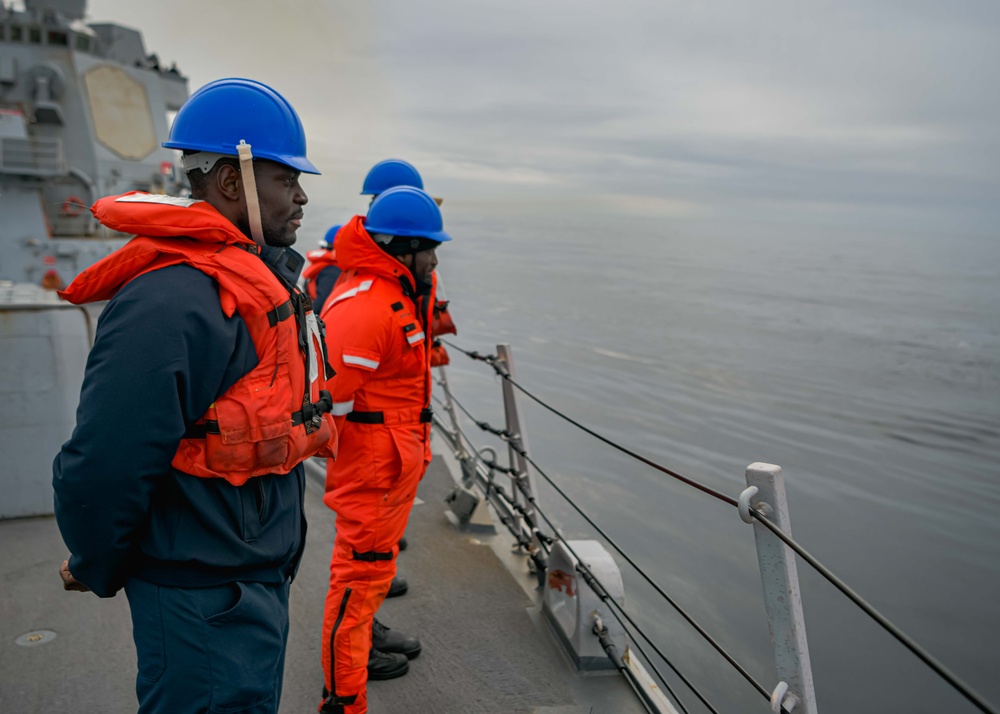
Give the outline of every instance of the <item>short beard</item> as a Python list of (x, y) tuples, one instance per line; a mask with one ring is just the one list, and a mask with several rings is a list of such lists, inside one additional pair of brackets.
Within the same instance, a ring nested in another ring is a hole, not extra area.
[[(270, 246), (283, 248), (290, 247), (295, 244), (297, 237), (295, 232), (286, 230), (283, 234), (277, 235), (275, 231), (270, 230), (268, 226), (262, 225), (263, 238), (266, 245)], [(241, 216), (240, 220), (236, 223), (238, 229), (246, 236), (254, 240), (248, 216)]]
[(264, 227), (263, 231), (265, 243), (269, 246), (285, 248), (293, 246), (297, 240), (297, 235), (295, 231), (285, 230), (282, 234), (278, 235)]

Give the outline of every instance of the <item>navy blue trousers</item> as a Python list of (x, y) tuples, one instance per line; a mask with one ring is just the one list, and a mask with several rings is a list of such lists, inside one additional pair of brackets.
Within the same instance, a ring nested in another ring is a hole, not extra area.
[(133, 620), (133, 634), (138, 656), (137, 694), (140, 714), (235, 714), (277, 714), (281, 692), (288, 627), (288, 602), (289, 584), (232, 583), (217, 587), (192, 589), (159, 586), (131, 577), (125, 586)]

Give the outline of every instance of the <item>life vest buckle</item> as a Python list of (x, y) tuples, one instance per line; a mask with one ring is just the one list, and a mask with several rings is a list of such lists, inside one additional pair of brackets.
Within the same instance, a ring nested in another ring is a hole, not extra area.
[(301, 423), (304, 427), (308, 435), (320, 429), (322, 425), (323, 414), (331, 411), (333, 406), (332, 397), (328, 390), (321, 390), (319, 400), (314, 403), (308, 401), (304, 401), (300, 412), (293, 414), (293, 426)]

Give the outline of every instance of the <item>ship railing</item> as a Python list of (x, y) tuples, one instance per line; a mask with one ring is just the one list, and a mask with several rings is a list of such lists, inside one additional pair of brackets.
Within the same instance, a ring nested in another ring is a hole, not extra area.
[[(433, 424), (452, 449), (462, 468), (462, 484), (450, 498), (455, 522), (464, 527), (486, 522), (481, 512), (489, 504), (525, 554), (543, 592), (543, 612), (549, 604), (547, 595), (559, 585), (568, 561), (599, 607), (578, 609), (592, 614), (589, 621), (576, 623), (577, 630), (588, 629), (614, 667), (626, 675), (648, 711), (670, 714), (688, 709), (641, 645), (645, 642), (710, 713), (718, 711), (624, 609), (620, 575), (616, 565), (606, 566), (594, 541), (569, 541), (538, 504), (532, 474), (537, 474), (709, 644), (770, 703), (771, 712), (817, 713), (795, 555), (803, 560), (977, 709), (988, 714), (998, 714), (998, 710), (875, 608), (792, 537), (781, 467), (763, 463), (750, 464), (745, 471), (746, 488), (735, 498), (674, 471), (601, 434), (551, 406), (516, 380), (511, 346), (498, 344), (496, 354), (482, 354), (442, 340), (447, 346), (491, 367), (502, 383), (505, 423), (502, 429), (476, 418), (451, 391), (444, 366), (437, 369), (443, 396), (434, 396), (448, 420), (436, 413)], [(531, 457), (517, 398), (519, 393), (588, 435), (642, 463), (736, 509), (740, 519), (753, 526), (765, 606), (770, 629), (778, 683), (766, 689), (584, 511)], [(497, 463), (496, 450), (490, 446), (477, 448), (462, 426), (458, 410), (483, 431), (507, 443), (507, 465)], [(579, 667), (587, 669), (580, 633), (561, 632), (556, 618), (551, 618), (555, 631)], [(631, 651), (634, 646), (656, 677), (654, 681)], [(559, 578), (545, 575), (557, 558), (560, 563)], [(498, 474), (510, 483), (510, 493), (498, 479)], [(660, 686), (670, 694), (671, 702), (659, 692)], [(615, 634), (627, 635), (625, 645)], [(582, 557), (576, 550), (589, 548)]]
[(30, 138), (2, 137), (0, 141), (0, 173), (12, 175), (43, 177), (58, 176), (66, 173), (62, 142), (59, 138), (36, 137)]
[[(17, 283), (5, 280), (0, 280), (0, 313), (26, 312), (33, 313), (58, 312), (77, 312), (81, 315), (84, 326), (87, 350), (93, 347), (95, 336), (94, 321), (86, 306), (73, 304), (58, 299), (52, 291), (45, 290), (33, 284)], [(4, 338), (10, 338), (10, 334), (4, 334)]]

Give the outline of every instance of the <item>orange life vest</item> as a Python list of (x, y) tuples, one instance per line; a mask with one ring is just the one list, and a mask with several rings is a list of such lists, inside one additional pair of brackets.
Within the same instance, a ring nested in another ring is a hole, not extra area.
[(180, 442), (172, 461), (173, 468), (194, 476), (223, 478), (238, 487), (254, 476), (286, 473), (311, 455), (335, 456), (337, 438), (326, 387), (327, 363), (319, 324), (308, 308), (308, 300), (296, 290), (292, 296), (256, 253), (258, 247), (207, 202), (133, 192), (101, 199), (91, 209), (100, 222), (115, 230), (140, 234), (123, 247), (85, 270), (60, 295), (74, 304), (110, 299), (127, 283), (142, 274), (181, 263), (198, 269), (218, 282), (221, 307), (227, 318), (237, 311), (249, 330), (259, 363), (219, 397)]
[(333, 249), (327, 249), (321, 248), (306, 253), (306, 257), (309, 263), (302, 271), (302, 276), (305, 282), (306, 289), (311, 299), (315, 301), (317, 296), (316, 283), (316, 279), (322, 271), (329, 267), (339, 267), (336, 257), (336, 251)]
[(457, 329), (451, 316), (448, 310), (450, 301), (444, 300), (436, 300), (434, 305), (432, 331), (431, 329), (432, 336), (437, 336), (445, 334), (457, 334)]
[(450, 362), (450, 357), (445, 347), (437, 337), (444, 334), (457, 334), (457, 329), (448, 310), (449, 301), (435, 299), (431, 332), (433, 340), (431, 348), (430, 361), (430, 367), (447, 366)]
[(432, 344), (430, 359), (430, 366), (432, 367), (445, 366), (450, 364), (450, 357), (445, 347), (439, 340), (435, 339)]

